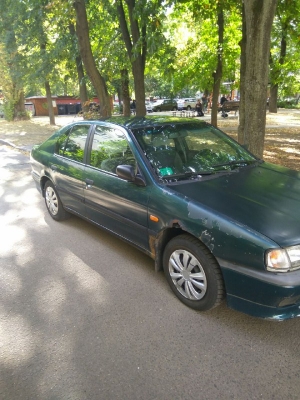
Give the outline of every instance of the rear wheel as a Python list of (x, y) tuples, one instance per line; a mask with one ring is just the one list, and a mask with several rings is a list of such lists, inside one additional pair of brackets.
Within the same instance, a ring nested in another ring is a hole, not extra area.
[(191, 110), (191, 106), (189, 104), (187, 107), (188, 112), (189, 111)]
[(61, 201), (52, 183), (53, 182), (47, 181), (45, 185), (44, 191), (45, 193), (45, 202), (47, 209), (49, 213), (53, 219), (59, 221), (64, 220), (70, 217), (70, 214), (64, 209)]
[(172, 111), (177, 111), (177, 107), (173, 107)]
[(167, 245), (164, 252), (163, 261), (163, 266), (167, 281), (175, 294), (184, 304), (196, 310), (203, 311), (208, 310), (215, 307), (221, 303), (225, 295), (224, 284), (220, 268), (213, 256), (205, 246), (195, 238), (188, 235), (181, 235), (171, 240)]

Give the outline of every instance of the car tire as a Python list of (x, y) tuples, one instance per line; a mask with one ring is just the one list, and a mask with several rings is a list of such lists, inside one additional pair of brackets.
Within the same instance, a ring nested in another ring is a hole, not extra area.
[(191, 106), (187, 106), (187, 111), (190, 111), (191, 110)]
[(51, 181), (47, 181), (44, 188), (44, 194), (46, 207), (50, 215), (53, 219), (57, 221), (61, 221), (66, 219), (70, 217), (70, 214), (64, 209), (61, 201)]
[(161, 112), (161, 109), (159, 107), (155, 110), (158, 112)]
[(215, 259), (208, 249), (197, 239), (185, 234), (173, 238), (166, 246), (163, 257), (163, 267), (166, 278), (172, 290), (181, 302), (195, 310), (204, 311), (211, 309), (219, 305), (225, 297), (225, 292), (222, 274), (219, 266)]
[(178, 108), (177, 107), (173, 107), (172, 111), (177, 111)]

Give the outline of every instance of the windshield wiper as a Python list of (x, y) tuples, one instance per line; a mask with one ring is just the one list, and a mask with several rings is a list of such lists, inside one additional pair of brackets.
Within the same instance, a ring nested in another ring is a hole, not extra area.
[(209, 171), (199, 171), (197, 172), (187, 171), (183, 173), (174, 174), (170, 175), (166, 175), (159, 177), (162, 179), (175, 179), (194, 178), (200, 178), (203, 176), (213, 175), (225, 173), (228, 174), (228, 171), (215, 171), (211, 170)]
[(216, 164), (212, 165), (213, 168), (218, 167), (229, 166), (246, 165), (250, 165), (255, 163), (260, 160), (234, 160), (236, 161), (232, 161), (224, 163)]

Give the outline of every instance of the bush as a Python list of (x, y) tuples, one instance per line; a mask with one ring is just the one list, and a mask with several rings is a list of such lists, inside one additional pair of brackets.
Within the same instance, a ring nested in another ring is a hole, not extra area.
[(7, 101), (6, 101), (3, 106), (4, 113), (4, 117), (8, 122), (13, 121), (14, 117), (14, 106), (13, 102)]
[(277, 106), (280, 108), (291, 109), (295, 109), (300, 108), (299, 99), (297, 98), (287, 98), (289, 99), (284, 99), (280, 100), (280, 98), (277, 102)]

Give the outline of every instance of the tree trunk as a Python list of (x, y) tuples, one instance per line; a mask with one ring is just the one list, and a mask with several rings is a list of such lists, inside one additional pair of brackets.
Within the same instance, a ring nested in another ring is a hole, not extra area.
[[(82, 106), (82, 111), (86, 113), (89, 109), (88, 100), (89, 100), (88, 95), (84, 72), (82, 59), (80, 55), (81, 54), (77, 54), (75, 59), (77, 72), (79, 88), (80, 101)], [(74, 24), (70, 23), (69, 26), (69, 30), (72, 37), (72, 38), (75, 37), (76, 33), (75, 29)]]
[(277, 107), (278, 89), (278, 84), (272, 84), (270, 90), (269, 107), (269, 112), (273, 113), (277, 113)]
[(89, 35), (89, 31), (86, 11), (85, 4), (85, 0), (75, 0), (73, 4), (74, 8), (76, 12), (76, 32), (78, 39), (79, 50), (87, 73), (95, 89), (97, 95), (100, 102), (100, 113), (102, 117), (111, 116), (111, 110), (110, 97), (109, 97), (105, 81), (96, 66), (95, 60), (93, 56), (90, 44)]
[(51, 91), (49, 81), (46, 81), (45, 84), (46, 94), (47, 98), (47, 102), (49, 115), (50, 121), (50, 125), (55, 125), (55, 121), (54, 110), (53, 106), (52, 99)]
[(223, 56), (223, 52), (224, 30), (224, 17), (222, 5), (218, 12), (217, 22), (218, 26), (218, 44), (217, 65), (216, 70), (213, 74), (214, 81), (213, 88), (212, 108), (211, 111), (211, 124), (217, 127), (218, 105), (218, 101), (219, 95), (222, 76), (223, 64), (222, 58)]
[(118, 0), (116, 3), (120, 27), (127, 52), (130, 61), (132, 66), (132, 71), (134, 80), (134, 84), (136, 105), (136, 116), (146, 116), (145, 96), (144, 73), (147, 50), (146, 41), (146, 26), (144, 25), (139, 26), (139, 22), (135, 17), (136, 12), (135, 9), (135, 0), (127, 0), (126, 3), (128, 8), (128, 12), (130, 24), (131, 35), (130, 35), (126, 20), (125, 13), (123, 6), (122, 0)]
[[(272, 61), (272, 57), (270, 57), (270, 66), (274, 68), (275, 72), (272, 68), (270, 73), (271, 79), (271, 90), (269, 104), (269, 111), (273, 113), (277, 113), (277, 108), (278, 86), (278, 77), (280, 74), (280, 68), (279, 70), (273, 65)], [(280, 51), (279, 66), (283, 65), (285, 61), (287, 45), (286, 36), (287, 38), (287, 32), (290, 22), (289, 20), (285, 20), (283, 24), (282, 23), (281, 42)]]
[(87, 89), (82, 61), (81, 56), (79, 55), (77, 56), (76, 57), (76, 63), (78, 80), (79, 88), (80, 101), (82, 106), (82, 111), (86, 113), (89, 109), (88, 101), (89, 99)]
[(245, 105), (245, 86), (246, 64), (247, 63), (246, 56), (246, 30), (245, 11), (243, 5), (242, 10), (242, 38), (239, 44), (241, 49), (240, 66), (240, 92), (239, 115), (238, 138), (238, 142), (241, 144), (245, 144), (244, 130), (246, 110)]
[(122, 90), (123, 110), (123, 115), (126, 116), (130, 116), (131, 112), (130, 107), (130, 102), (129, 83), (129, 77), (128, 70), (126, 69), (122, 69), (121, 72), (121, 80)]
[(25, 105), (24, 90), (22, 89), (18, 89), (20, 90), (15, 90), (15, 95), (14, 116), (14, 120), (28, 120), (29, 118), (25, 111)]
[(276, 7), (277, 0), (246, 0), (244, 4), (246, 31), (246, 59), (244, 83), (244, 90), (241, 94), (244, 98), (246, 108), (239, 111), (244, 114), (240, 120), (240, 127), (243, 137), (243, 144), (248, 145), (250, 151), (261, 159), (263, 156), (266, 116), (267, 96), (268, 74), (269, 70), (268, 68), (270, 49), (270, 41), (271, 29)]
[(135, 98), (136, 102), (136, 116), (145, 116), (146, 114), (145, 97), (145, 91), (144, 72), (144, 68), (142, 65), (142, 61), (140, 56), (138, 56), (138, 58), (132, 62), (132, 68), (134, 79)]

